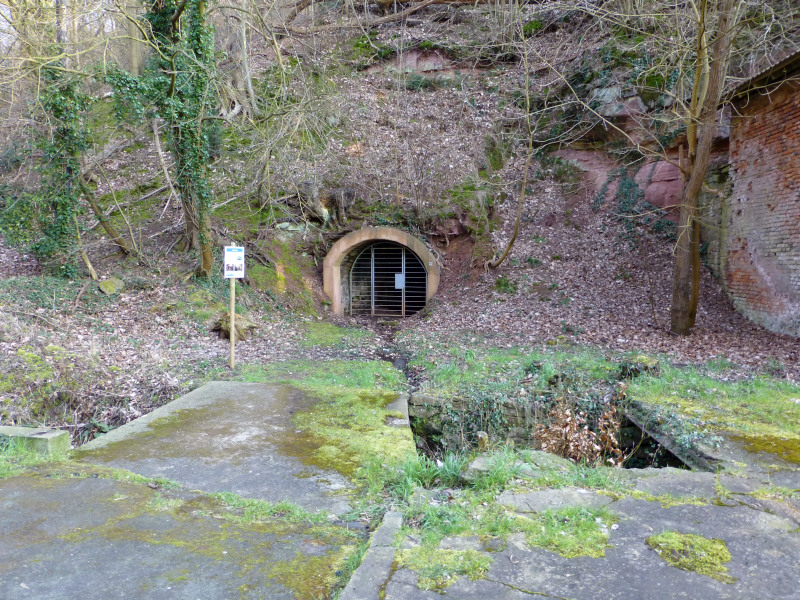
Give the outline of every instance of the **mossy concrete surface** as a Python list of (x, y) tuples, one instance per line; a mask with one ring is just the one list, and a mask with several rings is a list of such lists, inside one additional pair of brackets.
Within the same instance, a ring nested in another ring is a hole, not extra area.
[[(450, 549), (464, 552), (472, 549), (491, 559), (489, 568), (474, 580), (462, 572), (465, 565), (454, 567), (439, 559), (416, 565), (400, 556), (395, 569), (381, 587), (383, 600), (435, 600), (447, 597), (460, 600), (551, 598), (578, 600), (655, 600), (678, 598), (713, 600), (753, 598), (792, 600), (798, 598), (800, 559), (799, 513), (791, 504), (759, 504), (753, 496), (722, 489), (736, 482), (729, 477), (719, 485), (719, 497), (702, 502), (676, 496), (655, 497), (638, 492), (607, 496), (603, 510), (617, 518), (614, 524), (600, 523), (609, 538), (603, 556), (578, 555), (571, 557), (554, 546), (531, 539), (535, 530), (508, 534), (501, 544), (490, 544), (489, 538), (457, 537), (448, 543)], [(579, 496), (573, 488), (545, 489), (537, 497), (529, 492), (505, 492), (499, 499), (506, 508), (537, 517), (546, 516), (553, 506), (585, 506), (598, 496), (589, 492)], [(673, 566), (647, 542), (664, 532), (676, 532), (684, 539), (713, 541), (716, 557), (725, 569), (710, 571), (706, 565), (708, 551), (703, 544), (693, 544), (686, 553), (688, 565)], [(430, 584), (430, 572), (447, 578), (445, 590)], [(657, 477), (650, 469), (629, 475), (634, 479)], [(419, 540), (403, 538), (401, 549), (416, 548)], [(684, 481), (674, 491), (682, 494), (686, 486)], [(757, 480), (736, 477), (755, 486)], [(555, 513), (566, 521), (566, 511)], [(564, 528), (563, 536), (571, 536), (569, 528)], [(724, 545), (724, 553), (716, 549)]]
[[(337, 466), (336, 462), (322, 463), (315, 452), (326, 442), (301, 425), (304, 416), (313, 413), (320, 400), (290, 387), (254, 383), (212, 382), (145, 416), (83, 446), (75, 455), (79, 460), (124, 469), (150, 477), (163, 477), (206, 492), (232, 492), (245, 497), (277, 502), (288, 500), (310, 511), (325, 510), (335, 515), (349, 511), (348, 495), (354, 491), (352, 482)], [(376, 399), (376, 407), (383, 407), (385, 398)]]
[[(364, 524), (350, 527), (340, 519), (358, 489), (336, 461), (323, 462), (316, 451), (327, 442), (304, 424), (331, 399), (314, 397), (290, 387), (250, 383), (213, 382), (74, 451), (69, 460), (43, 465), (0, 482), (0, 598), (193, 598), (223, 599), (242, 598), (301, 599), (329, 598), (346, 583), (347, 563), (367, 537)], [(376, 414), (392, 399), (381, 393), (372, 400), (366, 389), (358, 398), (361, 409), (373, 401)], [(398, 435), (382, 418), (371, 426)]]
[(35, 598), (39, 600), (72, 597), (95, 599), (124, 598), (214, 599), (263, 598), (273, 599), (320, 598), (329, 597), (336, 572), (357, 540), (345, 528), (268, 519), (244, 523), (225, 518), (230, 513), (223, 503), (199, 492), (153, 490), (145, 481), (136, 483), (98, 477), (83, 471), (78, 478), (69, 472), (27, 475), (0, 480), (0, 597), (6, 600)]

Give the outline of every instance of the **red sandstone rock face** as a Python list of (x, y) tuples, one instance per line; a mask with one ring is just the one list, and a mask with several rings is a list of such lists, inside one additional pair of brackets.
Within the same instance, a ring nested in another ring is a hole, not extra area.
[[(682, 191), (682, 183), (679, 168), (666, 161), (649, 162), (639, 168), (634, 177), (635, 181), (644, 191), (644, 196), (646, 201), (660, 208), (668, 209), (679, 205)], [(592, 196), (600, 192), (612, 173), (620, 166), (603, 152), (588, 150), (572, 150), (568, 149), (557, 152), (559, 157), (574, 162), (585, 172), (585, 182), (589, 187)], [(606, 190), (605, 201), (610, 202), (615, 196), (619, 181), (611, 181)], [(677, 207), (670, 211), (669, 217), (677, 221)]]
[(644, 197), (646, 201), (662, 209), (677, 208), (680, 203), (683, 185), (680, 171), (677, 166), (666, 161), (659, 161), (654, 163), (648, 163), (641, 167), (634, 178), (636, 182), (644, 191)]
[[(557, 152), (556, 155), (565, 160), (573, 162), (585, 172), (584, 183), (587, 185), (592, 196), (596, 195), (603, 187), (608, 179), (611, 172), (618, 168), (618, 164), (614, 161), (606, 154), (602, 152), (591, 150), (583, 150), (565, 149)], [(606, 195), (606, 200), (613, 198), (618, 184), (614, 182), (613, 187), (610, 185)]]

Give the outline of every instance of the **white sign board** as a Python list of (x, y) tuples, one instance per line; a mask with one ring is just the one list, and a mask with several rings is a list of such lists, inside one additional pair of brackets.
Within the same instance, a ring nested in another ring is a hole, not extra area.
[(243, 278), (245, 270), (245, 251), (244, 247), (228, 246), (224, 248), (224, 278)]

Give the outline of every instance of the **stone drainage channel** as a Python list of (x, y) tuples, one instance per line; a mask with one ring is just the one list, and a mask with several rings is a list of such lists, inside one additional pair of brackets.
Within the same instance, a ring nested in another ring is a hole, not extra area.
[[(620, 448), (628, 458), (622, 468), (658, 468), (671, 467), (713, 472), (718, 470), (721, 459), (714, 454), (712, 449), (704, 446), (682, 447), (669, 436), (651, 425), (646, 408), (635, 403), (621, 410), (619, 438)], [(381, 336), (384, 341), (383, 348), (377, 355), (378, 359), (388, 362), (399, 371), (403, 372), (410, 385), (408, 400), (408, 419), (418, 450), (431, 457), (438, 457), (445, 450), (439, 441), (443, 434), (440, 416), (447, 412), (467, 410), (464, 401), (448, 399), (419, 392), (419, 382), (417, 374), (410, 366), (413, 357), (399, 349), (394, 342), (396, 322), (378, 320), (377, 324), (382, 327)], [(509, 431), (506, 439), (524, 447), (529, 445), (530, 433), (537, 422), (524, 406), (509, 399), (499, 407)]]

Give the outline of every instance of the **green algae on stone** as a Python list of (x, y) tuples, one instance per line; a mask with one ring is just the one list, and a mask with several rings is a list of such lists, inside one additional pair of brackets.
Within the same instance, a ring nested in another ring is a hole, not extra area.
[(719, 539), (710, 539), (696, 534), (683, 534), (672, 531), (667, 531), (657, 535), (649, 537), (645, 540), (668, 564), (686, 571), (693, 571), (713, 578), (724, 583), (733, 584), (737, 579), (727, 574), (728, 570), (725, 564), (730, 561), (732, 557), (724, 541)]
[(734, 441), (742, 444), (743, 448), (749, 452), (756, 453), (766, 453), (774, 455), (785, 461), (796, 465), (800, 465), (800, 440), (796, 437), (781, 437), (769, 435), (731, 435), (730, 438)]
[[(96, 527), (84, 527), (63, 533), (58, 538), (69, 543), (90, 542), (97, 539), (153, 545), (167, 545), (216, 563), (228, 564), (243, 582), (240, 587), (243, 597), (247, 597), (247, 591), (277, 585), (293, 591), (297, 598), (329, 597), (334, 589), (342, 584), (340, 573), (359, 540), (356, 533), (327, 524), (313, 525), (283, 518), (281, 513), (248, 515), (241, 507), (249, 504), (245, 498), (235, 504), (229, 496), (210, 497), (205, 495), (187, 499), (156, 493), (146, 486), (126, 484), (125, 488), (99, 500), (120, 508), (118, 512)], [(291, 539), (302, 548), (287, 560), (275, 560), (271, 549)], [(171, 582), (183, 582), (183, 573), (166, 564), (171, 569), (160, 576)]]
[[(298, 552), (293, 559), (271, 564), (267, 570), (268, 577), (272, 580), (295, 592), (295, 596), (298, 600), (302, 599), (323, 598), (329, 597), (332, 590), (343, 582), (340, 577), (348, 558), (356, 549), (356, 545), (347, 545), (323, 554), (311, 555)], [(312, 539), (309, 544), (315, 544)]]
[[(351, 478), (361, 466), (376, 458), (385, 463), (401, 461), (416, 452), (410, 429), (386, 426), (387, 419), (396, 413), (385, 408), (397, 398), (397, 391), (404, 386), (402, 374), (384, 361), (294, 361), (274, 364), (266, 368), (246, 369), (246, 380), (287, 384), (304, 391), (318, 400), (314, 405), (296, 411), (292, 419), (300, 432), (295, 432), (285, 440), (275, 439), (282, 449), (301, 460), (305, 464), (336, 471)], [(298, 449), (304, 449), (302, 457), (297, 455)]]
[(443, 590), (453, 583), (461, 576), (467, 576), (471, 580), (478, 580), (484, 578), (493, 561), (491, 557), (471, 549), (467, 550), (458, 550), (442, 549), (427, 545), (423, 545), (408, 549), (400, 550), (396, 553), (396, 562), (399, 567), (405, 567), (417, 573), (418, 577), (417, 587), (422, 590)]
[(104, 294), (108, 295), (112, 295), (118, 293), (124, 289), (124, 282), (118, 277), (113, 276), (109, 278), (99, 283), (98, 282), (98, 287)]

